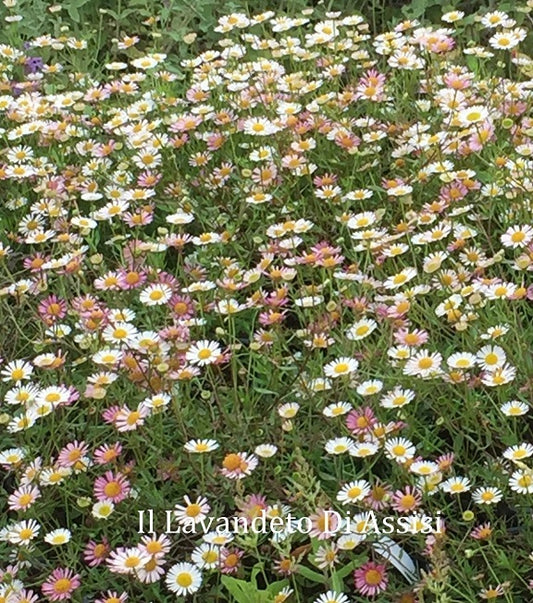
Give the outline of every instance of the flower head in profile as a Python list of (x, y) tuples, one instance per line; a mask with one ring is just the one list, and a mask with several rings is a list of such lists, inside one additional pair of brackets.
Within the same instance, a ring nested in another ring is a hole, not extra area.
[(313, 603), (349, 603), (349, 598), (344, 594), (335, 592), (335, 591), (330, 590), (323, 594), (318, 597), (318, 598), (313, 601)]
[(243, 452), (236, 453), (230, 453), (225, 456), (222, 463), (221, 474), (230, 479), (241, 479), (251, 474), (258, 464), (258, 459), (254, 454), (250, 454)]

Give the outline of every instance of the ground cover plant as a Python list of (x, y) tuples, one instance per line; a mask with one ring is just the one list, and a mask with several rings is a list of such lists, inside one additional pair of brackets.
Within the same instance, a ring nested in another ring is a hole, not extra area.
[(201, 602), (288, 603), (531, 601), (533, 588), (533, 440), (531, 427), (533, 300), (532, 60), (526, 53), (531, 23), (528, 4), (510, 10), (448, 11), (434, 24), (404, 21), (376, 34), (359, 14), (305, 9), (291, 17), (272, 11), (251, 15), (235, 12), (218, 20), (215, 45), (167, 70), (171, 58), (132, 31), (118, 36), (107, 63), (94, 62), (88, 41), (60, 33), (0, 44), (0, 177), (2, 184), (0, 243), (0, 451), (2, 511), (0, 529), (0, 602), (66, 601), (108, 603), (189, 600)]

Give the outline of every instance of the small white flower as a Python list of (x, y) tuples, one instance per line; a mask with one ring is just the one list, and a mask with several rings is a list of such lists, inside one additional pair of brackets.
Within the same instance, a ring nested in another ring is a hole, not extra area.
[(57, 545), (61, 545), (67, 543), (71, 540), (71, 532), (67, 529), (60, 528), (50, 532), (44, 536), (44, 540), (49, 544), (57, 546)]

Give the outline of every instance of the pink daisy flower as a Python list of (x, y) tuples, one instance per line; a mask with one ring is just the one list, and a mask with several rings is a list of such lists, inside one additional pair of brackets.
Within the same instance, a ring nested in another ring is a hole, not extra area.
[(86, 546), (83, 553), (84, 559), (90, 567), (95, 567), (103, 563), (107, 557), (110, 551), (110, 547), (107, 539), (103, 536), (102, 542), (98, 543), (91, 539)]
[(72, 570), (65, 568), (56, 568), (50, 575), (46, 581), (42, 586), (42, 593), (51, 601), (61, 601), (71, 599), (72, 592), (80, 586), (80, 578), (78, 574), (74, 574)]
[(58, 298), (54, 295), (50, 295), (45, 299), (41, 301), (38, 307), (38, 311), (40, 316), (46, 324), (51, 325), (64, 317), (67, 311), (67, 305), (65, 301)]
[(477, 540), (488, 540), (493, 533), (493, 529), (491, 526), (490, 522), (486, 522), (475, 527), (470, 533), (470, 537)]
[(394, 333), (394, 338), (396, 342), (402, 345), (412, 346), (415, 347), (423, 344), (427, 342), (429, 338), (428, 334), (425, 330), (417, 329), (410, 331), (404, 328)]
[(225, 456), (222, 463), (221, 473), (226, 477), (230, 479), (241, 479), (250, 474), (257, 467), (258, 461), (257, 457), (255, 455), (242, 452), (230, 453)]
[(41, 271), (43, 264), (50, 260), (50, 256), (46, 256), (41, 253), (36, 253), (28, 257), (23, 261), (23, 266), (31, 272), (33, 273)]
[(73, 467), (87, 455), (88, 451), (88, 445), (83, 441), (79, 442), (76, 440), (68, 444), (61, 450), (57, 460), (57, 464), (62, 467)]
[(147, 171), (143, 171), (145, 172), (140, 173), (138, 177), (137, 183), (139, 187), (146, 188), (150, 188), (155, 186), (162, 178), (162, 174), (155, 172)]
[(194, 305), (192, 299), (188, 296), (186, 296), (175, 294), (170, 299), (168, 303), (174, 315), (178, 319), (183, 320), (191, 318), (194, 316)]
[(94, 451), (94, 460), (96, 464), (103, 465), (112, 462), (117, 459), (120, 455), (122, 451), (122, 445), (118, 442), (111, 445), (105, 443)]
[(401, 513), (408, 513), (415, 510), (420, 506), (422, 499), (420, 491), (410, 486), (407, 486), (404, 491), (398, 490), (392, 495), (392, 509)]
[(373, 411), (370, 407), (361, 407), (350, 412), (346, 418), (346, 426), (355, 434), (366, 433), (372, 430), (372, 428), (377, 424), (377, 420)]
[(363, 595), (373, 597), (386, 589), (388, 582), (385, 565), (379, 564), (369, 561), (356, 570), (354, 572), (354, 578), (355, 588)]
[(27, 485), (23, 485), (13, 492), (8, 498), (8, 508), (13, 511), (26, 510), (35, 502), (35, 500), (41, 496), (40, 490), (35, 486)]
[(370, 507), (373, 511), (378, 511), (386, 509), (390, 507), (391, 489), (389, 485), (378, 481), (372, 488), (368, 496), (364, 499), (364, 503)]
[(118, 472), (116, 474), (111, 471), (107, 471), (104, 475), (96, 479), (94, 485), (94, 494), (98, 501), (98, 502), (109, 501), (116, 503), (120, 502), (126, 498), (130, 492), (131, 487), (129, 482), (125, 476)]
[(128, 597), (127, 593), (123, 593), (119, 594), (115, 591), (107, 591), (106, 593), (102, 593), (95, 601), (94, 603), (126, 603)]
[(145, 283), (147, 278), (145, 273), (140, 270), (135, 270), (133, 267), (128, 270), (124, 269), (120, 269), (118, 278), (120, 287), (124, 290), (133, 289), (142, 285)]
[(111, 407), (104, 410), (101, 414), (102, 418), (106, 423), (110, 424), (114, 424), (116, 418), (122, 410), (117, 404)]
[(322, 509), (317, 509), (316, 513), (312, 514), (309, 518), (311, 522), (312, 529), (309, 533), (310, 536), (315, 537), (320, 540), (332, 538), (335, 534), (339, 527), (339, 522), (338, 515), (328, 511), (332, 510)]
[(227, 574), (233, 574), (237, 572), (240, 566), (240, 561), (244, 553), (240, 550), (236, 548), (231, 548), (223, 547), (220, 552), (220, 569), (222, 573)]
[(138, 426), (144, 425), (144, 420), (150, 413), (149, 408), (140, 404), (134, 411), (125, 406), (119, 410), (115, 417), (114, 424), (117, 430), (121, 432), (136, 430)]
[(261, 517), (261, 513), (268, 508), (265, 496), (258, 494), (251, 494), (243, 500), (239, 502), (238, 506), (241, 512), (240, 516), (245, 518), (249, 524), (255, 517)]

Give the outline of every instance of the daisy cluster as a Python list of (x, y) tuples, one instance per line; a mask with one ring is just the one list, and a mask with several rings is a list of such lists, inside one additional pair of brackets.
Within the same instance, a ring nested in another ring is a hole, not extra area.
[[(386, 601), (512, 599), (529, 600), (532, 575), (530, 504), (533, 486), (530, 410), (533, 370), (528, 346), (532, 340), (533, 192), (533, 60), (518, 50), (529, 34), (526, 5), (512, 15), (499, 11), (467, 16), (458, 11), (446, 13), (437, 27), (407, 20), (376, 36), (361, 16), (329, 12), (322, 15), (232, 14), (219, 20), (219, 46), (181, 63), (181, 75), (165, 70), (167, 54), (146, 49), (138, 36), (123, 37), (100, 75), (73, 71), (60, 58), (87, 51), (85, 41), (44, 35), (19, 47), (0, 44), (0, 177), (3, 193), (0, 240), (0, 307), (3, 331), (0, 370), (0, 465), (4, 472), (5, 510), (0, 527), (0, 601), (11, 603), (76, 600), (115, 603), (182, 598), (252, 601), (338, 603), (371, 598)], [(309, 518), (310, 530), (259, 534), (186, 530), (219, 516), (285, 518), (291, 513)], [(404, 562), (367, 526), (375, 516), (413, 517), (411, 533), (389, 537)], [(151, 534), (138, 534), (138, 512), (173, 508), (173, 531), (158, 523)], [(442, 514), (445, 530), (428, 536), (418, 518)], [(349, 519), (350, 532), (327, 523), (327, 510)]]

